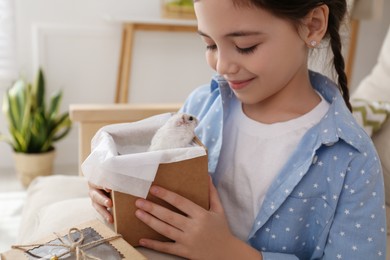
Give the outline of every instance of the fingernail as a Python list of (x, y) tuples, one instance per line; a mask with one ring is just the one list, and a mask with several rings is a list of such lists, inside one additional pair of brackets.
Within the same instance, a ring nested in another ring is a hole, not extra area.
[(135, 214), (138, 218), (142, 218), (144, 216), (144, 212), (141, 210), (136, 210)]
[(154, 194), (156, 194), (160, 191), (159, 190), (156, 186), (152, 186), (150, 189), (150, 192)]
[(138, 201), (137, 199), (135, 203), (137, 207), (143, 207), (144, 205), (144, 201), (140, 199), (138, 199)]
[(107, 198), (104, 202), (104, 205), (107, 207), (109, 207), (109, 200)]
[(142, 246), (146, 246), (146, 244), (147, 244), (145, 240), (141, 239), (139, 242), (140, 245)]

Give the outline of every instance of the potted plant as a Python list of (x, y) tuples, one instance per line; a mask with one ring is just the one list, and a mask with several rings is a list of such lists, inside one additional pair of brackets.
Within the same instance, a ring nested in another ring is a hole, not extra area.
[(5, 93), (3, 104), (3, 110), (9, 125), (9, 130), (10, 136), (0, 135), (0, 140), (4, 140), (12, 146), (14, 152), (15, 166), (18, 176), (24, 186), (27, 187), (34, 178), (39, 176), (52, 174), (55, 151), (54, 143), (65, 137), (69, 132), (71, 128), (71, 123), (68, 112), (60, 113), (59, 110), (62, 97), (62, 90), (51, 96), (50, 101), (47, 106), (45, 98), (45, 82), (43, 72), (40, 68), (34, 84), (29, 83), (22, 79), (18, 79)]

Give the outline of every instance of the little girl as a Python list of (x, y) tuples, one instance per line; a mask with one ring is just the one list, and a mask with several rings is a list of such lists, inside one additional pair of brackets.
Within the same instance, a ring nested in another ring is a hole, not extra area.
[[(206, 45), (206, 61), (217, 73), (210, 83), (195, 90), (189, 97), (181, 110), (200, 119), (196, 132), (209, 151), (210, 190), (210, 209), (207, 211), (184, 198), (161, 187), (153, 186), (150, 192), (181, 210), (186, 216), (181, 215), (143, 199), (137, 200), (137, 217), (154, 229), (176, 242), (164, 242), (142, 239), (139, 244), (155, 250), (192, 259), (386, 259), (386, 232), (383, 179), (379, 158), (369, 138), (352, 117), (339, 33), (339, 28), (346, 11), (346, 0), (199, 0), (194, 3), (200, 36)], [(334, 55), (334, 67), (337, 74), (337, 84), (316, 72), (309, 71), (307, 63), (309, 50), (329, 43)], [(112, 221), (112, 217), (106, 209), (113, 204), (97, 187), (91, 186), (91, 196), (94, 205), (103, 216)]]

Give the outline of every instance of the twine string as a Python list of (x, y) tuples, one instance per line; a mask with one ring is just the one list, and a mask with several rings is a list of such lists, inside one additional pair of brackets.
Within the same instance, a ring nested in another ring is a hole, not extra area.
[[(68, 249), (67, 251), (62, 253), (63, 254), (53, 256), (52, 259), (58, 259), (66, 254), (70, 254), (74, 253), (76, 257), (76, 260), (84, 260), (88, 259), (97, 260), (102, 260), (94, 256), (86, 253), (84, 250), (122, 237), (121, 235), (115, 235), (111, 237), (106, 238), (102, 238), (98, 240), (89, 242), (90, 243), (83, 244), (84, 240), (84, 233), (77, 228), (70, 228), (67, 235), (69, 241), (64, 241), (58, 233), (54, 233), (62, 244), (45, 243), (41, 244), (16, 245), (11, 246), (12, 249), (18, 249), (23, 251), (29, 254), (34, 257), (39, 258), (43, 258), (40, 256), (38, 256), (30, 252), (25, 248), (45, 246), (62, 247)], [(72, 232), (80, 235), (79, 238), (75, 239), (71, 236)]]

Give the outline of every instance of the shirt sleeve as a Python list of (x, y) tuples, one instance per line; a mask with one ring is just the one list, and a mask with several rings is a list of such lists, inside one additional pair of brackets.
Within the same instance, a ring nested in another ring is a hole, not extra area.
[[(368, 146), (367, 151), (362, 153), (356, 152), (353, 159), (348, 164), (348, 168), (335, 176), (342, 179), (340, 184), (340, 188), (330, 189), (328, 196), (332, 197), (332, 201), (337, 200), (333, 205), (334, 212), (330, 218), (326, 219), (327, 227), (319, 235), (321, 238), (314, 251), (305, 256), (305, 259), (320, 259), (324, 260), (331, 259), (386, 259), (386, 240), (387, 236), (386, 221), (386, 215), (384, 187), (381, 165), (375, 150)], [(291, 254), (281, 254), (281, 252), (262, 252), (264, 260), (278, 259), (282, 260), (297, 259), (297, 255)]]
[(324, 251), (324, 255), (322, 259), (385, 259), (386, 255), (386, 213), (384, 199), (384, 185), (381, 166), (377, 155), (362, 153), (353, 160), (345, 175), (345, 179), (343, 189), (340, 195), (338, 204), (330, 230), (327, 242)]

